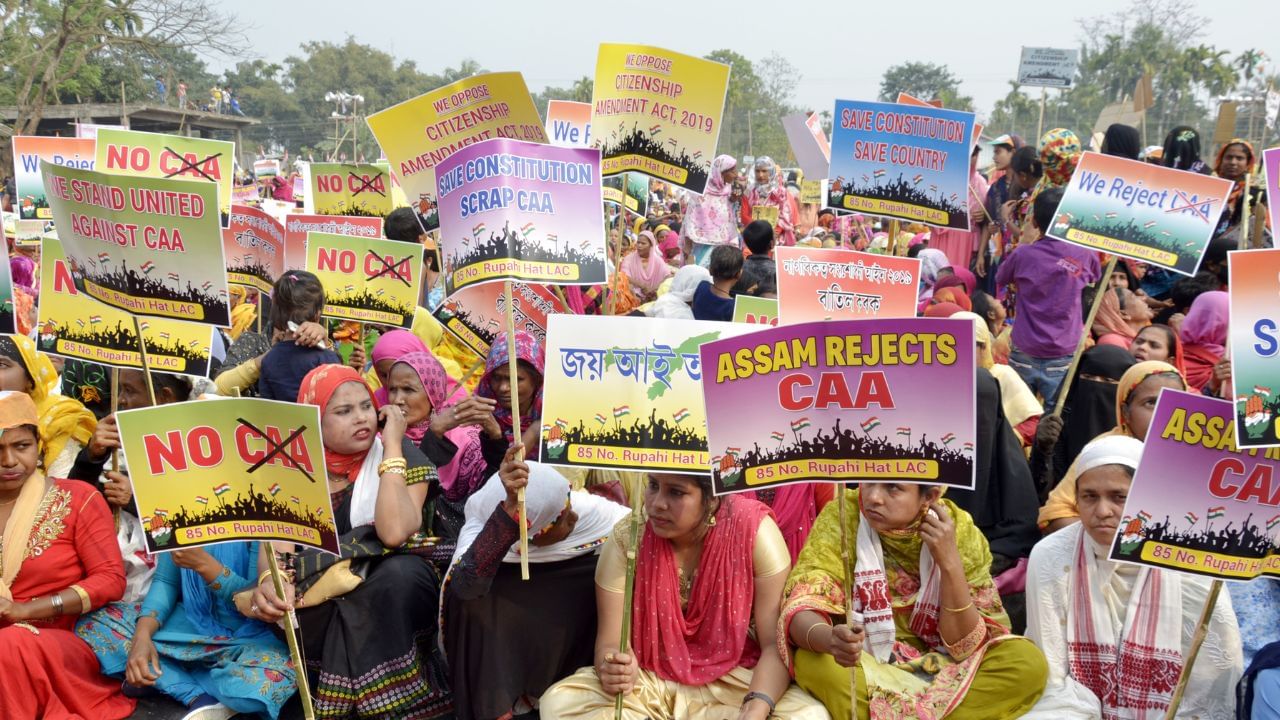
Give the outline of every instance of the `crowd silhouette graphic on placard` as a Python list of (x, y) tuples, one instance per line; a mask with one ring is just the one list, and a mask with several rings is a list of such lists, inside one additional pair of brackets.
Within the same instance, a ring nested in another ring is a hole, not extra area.
[[(278, 521), (318, 529), (321, 544), (332, 548), (337, 542), (327, 508), (314, 508), (304, 505), (294, 497), (286, 497), (282, 491), (275, 495), (256, 491), (251, 483), (248, 496), (238, 492), (234, 499), (228, 499), (229, 492), (219, 495), (213, 487), (206, 496), (201, 496), (205, 503), (194, 500), (196, 506), (190, 509), (184, 504), (173, 510), (156, 510), (154, 514), (144, 520), (153, 547), (158, 550), (181, 546), (177, 539), (180, 533), (187, 528), (196, 528), (229, 521), (264, 522)], [(217, 539), (218, 536), (207, 536), (203, 539)]]
[[(82, 343), (107, 350), (139, 352), (139, 341), (133, 324), (120, 321), (111, 326), (92, 317), (79, 318), (69, 323), (52, 317), (42, 325), (37, 340), (38, 349), (44, 352), (61, 354), (57, 349), (57, 341), (62, 340)], [(172, 338), (168, 338), (149, 336), (146, 349), (149, 355), (181, 358), (187, 362), (180, 372), (196, 375), (206, 375), (210, 349), (196, 342), (195, 346)]]
[(839, 177), (831, 181), (829, 193), (829, 206), (843, 208), (843, 198), (847, 195), (891, 202), (898, 202), (945, 211), (949, 216), (948, 224), (952, 226), (968, 226), (968, 200), (954, 193), (948, 195), (932, 183), (922, 188), (924, 181), (920, 175), (910, 178), (899, 172), (897, 179), (887, 180), (885, 171), (876, 171), (880, 176), (863, 174), (860, 179)]
[(203, 308), (202, 321), (217, 325), (229, 325), (229, 312), (223, 290), (212, 294), (213, 283), (206, 283), (207, 287), (195, 287), (190, 281), (156, 272), (139, 271), (128, 266), (127, 260), (117, 261), (113, 259), (99, 260), (86, 258), (87, 265), (80, 265), (78, 259), (68, 257), (73, 279), (87, 281), (99, 286), (117, 291), (129, 296), (151, 298), (198, 305)]
[(1231, 521), (1216, 528), (1213, 519), (1196, 517), (1195, 523), (1185, 516), (1179, 523), (1166, 515), (1162, 521), (1155, 523), (1140, 517), (1124, 517), (1122, 524), (1123, 532), (1117, 537), (1116, 550), (1120, 555), (1141, 558), (1143, 544), (1149, 541), (1237, 558), (1261, 558), (1280, 550), (1275, 533), (1267, 531), (1253, 521), (1254, 516), (1250, 513), (1241, 524)]
[(648, 133), (640, 129), (637, 123), (633, 123), (630, 133), (625, 131), (625, 123), (621, 123), (617, 133), (611, 133), (601, 146), (602, 157), (607, 158), (635, 155), (651, 158), (665, 164), (682, 168), (687, 172), (687, 178), (683, 184), (687, 187), (702, 188), (706, 184), (711, 165), (711, 157), (703, 158), (700, 153), (689, 154), (672, 138), (663, 140), (660, 135)]
[(463, 246), (468, 249), (461, 253), (456, 251), (449, 254), (448, 261), (453, 272), (479, 262), (511, 258), (524, 261), (576, 265), (580, 268), (580, 278), (599, 277), (602, 283), (605, 277), (605, 267), (602, 245), (596, 245), (591, 252), (584, 251), (570, 241), (549, 239), (545, 234), (541, 240), (531, 239), (532, 233), (524, 234), (505, 222), (501, 232), (489, 232), (487, 240), (482, 241), (477, 237), (463, 238)]

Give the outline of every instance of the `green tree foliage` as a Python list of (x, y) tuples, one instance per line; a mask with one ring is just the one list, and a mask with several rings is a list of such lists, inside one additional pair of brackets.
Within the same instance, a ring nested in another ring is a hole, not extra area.
[(574, 81), (569, 87), (558, 87), (548, 86), (541, 91), (533, 94), (533, 99), (544, 122), (547, 116), (548, 101), (553, 100), (559, 100), (590, 103), (592, 99), (594, 84), (593, 78), (589, 76), (584, 76)]
[(717, 153), (728, 154), (738, 157), (768, 155), (780, 164), (787, 165), (790, 151), (780, 120), (783, 116), (797, 111), (791, 101), (800, 76), (785, 58), (775, 55), (764, 58), (755, 64), (737, 52), (725, 48), (711, 53), (705, 58), (730, 65), (730, 72), (722, 126), (720, 130)]
[(969, 111), (973, 110), (973, 97), (963, 95), (960, 90), (960, 80), (954, 76), (946, 66), (931, 63), (915, 62), (908, 62), (889, 67), (882, 78), (879, 95), (881, 101), (894, 102), (901, 91), (925, 101), (940, 100), (945, 108)]

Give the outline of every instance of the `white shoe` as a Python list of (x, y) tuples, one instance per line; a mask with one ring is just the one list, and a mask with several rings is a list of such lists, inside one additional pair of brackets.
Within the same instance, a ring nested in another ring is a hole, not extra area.
[(220, 703), (206, 706), (193, 710), (186, 715), (182, 720), (227, 720), (239, 714), (230, 708)]

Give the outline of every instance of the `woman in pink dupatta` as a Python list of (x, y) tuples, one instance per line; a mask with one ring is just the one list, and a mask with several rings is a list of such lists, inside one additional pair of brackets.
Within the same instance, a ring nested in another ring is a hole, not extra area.
[(682, 236), (692, 263), (708, 266), (711, 250), (720, 245), (736, 244), (738, 236), (738, 223), (730, 207), (729, 198), (738, 175), (736, 159), (729, 155), (719, 155), (713, 162), (703, 194), (692, 201), (681, 228)]
[[(805, 692), (791, 685), (781, 658), (768, 630), (761, 645), (749, 632), (753, 621), (756, 628), (776, 628), (783, 582), (790, 564), (786, 547), (766, 505), (737, 495), (713, 497), (709, 476), (651, 475), (645, 497), (646, 522), (639, 538), (633, 537), (629, 519), (621, 520), (602, 552), (596, 575), (599, 615), (594, 666), (583, 669), (552, 687), (541, 699), (541, 717), (571, 720), (614, 718), (615, 696), (622, 694), (624, 719), (672, 720), (699, 717), (735, 717), (751, 720), (782, 716), (791, 720), (828, 720), (828, 712)], [(637, 547), (630, 653), (618, 651), (622, 622), (628, 547)]]
[(980, 198), (985, 198), (989, 189), (988, 181), (977, 171), (976, 166), (980, 147), (975, 146), (971, 159), (968, 200), (969, 230), (936, 228), (932, 231), (929, 246), (943, 251), (954, 267), (968, 269), (974, 253), (978, 248), (983, 234), (983, 226), (987, 221), (984, 208)]
[(645, 230), (640, 233), (636, 243), (636, 251), (623, 258), (620, 269), (629, 279), (633, 292), (642, 303), (647, 302), (655, 298), (659, 287), (674, 270), (656, 248), (657, 242), (652, 232)]

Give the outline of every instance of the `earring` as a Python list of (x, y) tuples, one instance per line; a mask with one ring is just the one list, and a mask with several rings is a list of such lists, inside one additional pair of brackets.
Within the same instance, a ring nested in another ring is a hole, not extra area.
[(708, 527), (714, 527), (716, 524), (716, 518), (714, 514), (709, 517), (707, 523)]

